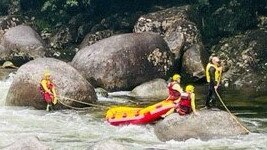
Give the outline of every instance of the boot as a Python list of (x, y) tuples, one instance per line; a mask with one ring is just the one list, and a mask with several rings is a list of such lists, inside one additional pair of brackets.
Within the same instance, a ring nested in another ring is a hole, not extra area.
[(49, 111), (51, 110), (51, 105), (49, 104), (47, 104), (46, 111), (50, 112)]

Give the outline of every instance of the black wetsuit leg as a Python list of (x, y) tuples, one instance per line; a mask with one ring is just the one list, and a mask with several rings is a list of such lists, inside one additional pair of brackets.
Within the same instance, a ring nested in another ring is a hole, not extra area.
[(214, 84), (215, 83), (211, 82), (209, 84), (207, 97), (206, 100), (206, 106), (207, 108), (211, 108), (211, 106), (217, 107), (216, 106), (216, 98), (215, 93), (216, 95), (215, 91)]

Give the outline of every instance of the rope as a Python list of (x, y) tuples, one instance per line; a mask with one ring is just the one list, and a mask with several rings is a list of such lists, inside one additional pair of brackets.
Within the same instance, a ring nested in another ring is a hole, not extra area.
[(243, 128), (246, 132), (251, 133), (247, 128), (240, 123), (237, 119), (230, 111), (226, 106), (223, 101), (216, 89), (215, 88), (215, 92), (219, 99), (222, 104), (227, 111), (234, 120)]
[(70, 108), (77, 110), (85, 110), (89, 108), (90, 107), (82, 107), (84, 108), (75, 107), (68, 105), (64, 103), (59, 99), (57, 100), (63, 105)]
[[(103, 109), (107, 109), (110, 107), (95, 104), (91, 103), (88, 103), (80, 101), (70, 98), (62, 96), (59, 96), (60, 99), (65, 99), (75, 102), (89, 106), (94, 107), (100, 108)], [(60, 100), (59, 100), (61, 104), (66, 105), (64, 106), (69, 107), (75, 109), (88, 109), (88, 107), (86, 108), (81, 108), (70, 106), (64, 103)]]

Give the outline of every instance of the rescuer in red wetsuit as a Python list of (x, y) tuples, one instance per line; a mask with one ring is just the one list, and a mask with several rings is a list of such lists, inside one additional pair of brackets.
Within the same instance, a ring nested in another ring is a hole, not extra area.
[(184, 115), (189, 114), (192, 112), (196, 115), (198, 115), (197, 111), (196, 113), (195, 105), (195, 101), (194, 86), (190, 85), (186, 86), (186, 92), (182, 93), (181, 92), (181, 96), (178, 107), (176, 110), (180, 115)]
[[(179, 74), (174, 74), (171, 81), (168, 85), (168, 89), (169, 95), (167, 99), (165, 100), (168, 101), (170, 100), (173, 101), (175, 105), (179, 105), (178, 104), (180, 100), (181, 92), (182, 94), (183, 90), (180, 85), (181, 77)], [(170, 114), (174, 112), (175, 108), (170, 109), (166, 114), (165, 114), (160, 117), (164, 117), (163, 118)]]
[(167, 113), (161, 116), (162, 117), (164, 118), (165, 117), (169, 115), (175, 111), (179, 113), (180, 115), (184, 115), (189, 114), (192, 112), (196, 115), (198, 115), (197, 111), (196, 113), (195, 105), (195, 101), (194, 86), (190, 85), (189, 84), (186, 88), (186, 92), (182, 92), (178, 101), (178, 104), (175, 105), (174, 108), (170, 109)]
[(179, 74), (174, 74), (172, 78), (172, 81), (168, 84), (168, 88), (169, 96), (166, 100), (170, 100), (178, 102), (181, 94), (183, 91), (183, 90), (180, 85), (181, 77)]
[(40, 92), (42, 95), (44, 100), (47, 104), (46, 110), (49, 111), (50, 111), (53, 103), (54, 106), (57, 102), (57, 97), (55, 89), (55, 86), (51, 80), (51, 76), (49, 72), (47, 70), (44, 74), (44, 76), (40, 83)]

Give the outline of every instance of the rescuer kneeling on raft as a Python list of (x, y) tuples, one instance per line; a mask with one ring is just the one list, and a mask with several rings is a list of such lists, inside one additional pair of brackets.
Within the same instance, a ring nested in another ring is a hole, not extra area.
[(47, 70), (44, 74), (44, 75), (40, 83), (40, 92), (42, 95), (44, 100), (47, 104), (46, 111), (50, 111), (52, 109), (52, 105), (55, 105), (57, 102), (57, 97), (55, 89), (55, 86), (51, 80), (51, 76), (49, 72)]
[(167, 99), (165, 100), (179, 101), (180, 96), (183, 91), (183, 90), (180, 85), (181, 80), (181, 76), (178, 74), (174, 74), (171, 81), (168, 85), (168, 89), (169, 95)]

